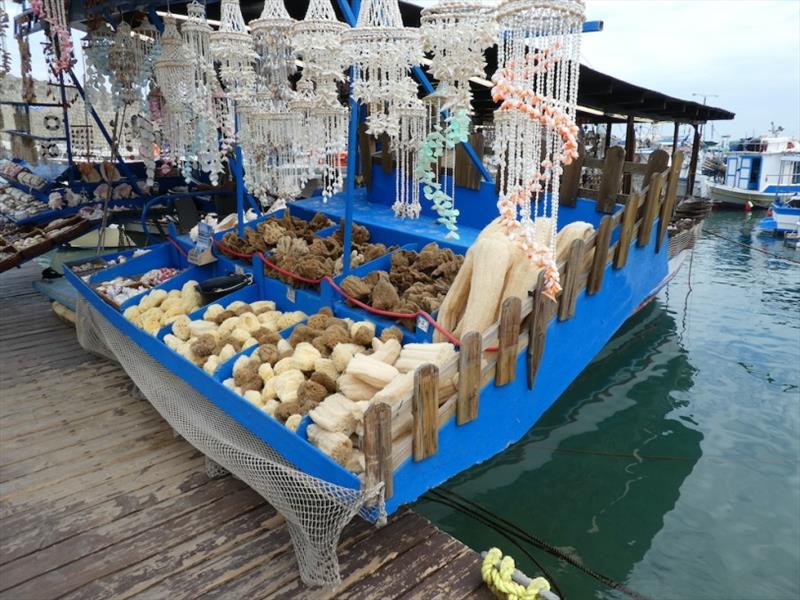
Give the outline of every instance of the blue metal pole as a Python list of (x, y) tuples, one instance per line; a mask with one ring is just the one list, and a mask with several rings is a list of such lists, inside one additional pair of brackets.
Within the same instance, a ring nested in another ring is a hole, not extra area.
[(73, 185), (73, 178), (74, 162), (71, 141), (71, 137), (69, 117), (64, 82), (63, 72), (59, 72), (59, 84), (63, 115), (62, 122), (64, 128), (66, 145), (66, 149), (68, 161), (68, 183), (71, 189)]
[[(237, 227), (239, 238), (244, 238), (244, 191), (243, 168), (243, 163), (241, 145), (237, 142), (235, 152), (235, 160), (231, 161), (231, 169), (235, 179), (237, 211), (238, 222)], [(239, 131), (239, 116), (237, 112), (235, 119), (235, 128), (237, 136)]]

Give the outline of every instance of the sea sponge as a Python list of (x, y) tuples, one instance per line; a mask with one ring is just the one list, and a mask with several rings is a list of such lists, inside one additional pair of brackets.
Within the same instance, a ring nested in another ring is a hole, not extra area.
[(321, 353), (314, 346), (306, 342), (304, 342), (297, 345), (292, 357), (299, 369), (306, 372), (313, 371), (315, 362), (317, 359), (321, 358)]
[(391, 310), (398, 306), (400, 302), (399, 294), (394, 286), (388, 280), (381, 278), (376, 284), (372, 291), (371, 300), (371, 305), (376, 308), (382, 310)]
[(271, 311), (276, 309), (276, 304), (272, 301), (264, 300), (262, 301), (257, 301), (250, 304), (250, 308), (255, 315), (259, 315), (264, 312)]
[(237, 309), (247, 306), (246, 302), (240, 301), (234, 301), (227, 306), (226, 309), (235, 313)]
[(299, 386), (305, 381), (305, 377), (301, 371), (295, 369), (286, 371), (270, 379), (268, 383), (273, 382), (276, 395), (283, 402), (292, 402), (297, 400), (298, 390)]
[(248, 304), (244, 304), (244, 305), (237, 307), (234, 311), (233, 309), (234, 314), (238, 316), (242, 316), (246, 314), (252, 314), (251, 308)]
[(232, 311), (224, 310), (217, 315), (213, 320), (216, 324), (220, 325), (227, 320), (236, 316)]
[(363, 347), (355, 344), (345, 343), (340, 343), (335, 346), (331, 354), (331, 359), (338, 372), (344, 372), (348, 364), (355, 354), (363, 350)]
[(152, 335), (156, 335), (161, 328), (162, 324), (160, 315), (159, 317), (151, 317), (147, 319), (142, 319), (142, 329), (147, 333)]
[(186, 315), (181, 315), (172, 322), (172, 333), (181, 340), (186, 341), (191, 337), (190, 320)]
[(310, 381), (314, 382), (324, 387), (328, 393), (335, 393), (337, 389), (337, 385), (335, 379), (333, 379), (328, 375), (320, 371), (316, 371), (310, 376)]
[(293, 356), (288, 356), (278, 361), (274, 366), (274, 374), (279, 375), (290, 370), (301, 370), (298, 364)]
[(238, 371), (246, 366), (250, 361), (252, 357), (242, 355), (238, 357), (233, 366), (232, 371), (235, 376)]
[(277, 400), (277, 395), (275, 387), (275, 377), (265, 381), (264, 386), (262, 390), (262, 401), (267, 403), (272, 400)]
[(333, 317), (333, 312), (331, 308), (327, 306), (323, 306), (318, 312), (318, 314), (330, 317)]
[(307, 325), (312, 329), (324, 331), (328, 327), (330, 323), (330, 315), (319, 313), (312, 316), (307, 320)]
[(321, 343), (323, 343), (328, 350), (332, 352), (337, 345), (350, 343), (352, 340), (346, 327), (338, 324), (333, 324), (328, 327), (319, 339)]
[(210, 355), (207, 359), (203, 365), (203, 370), (208, 374), (212, 375), (218, 370), (220, 362), (220, 358), (215, 355)]
[(359, 277), (350, 275), (342, 281), (340, 288), (349, 296), (358, 300), (364, 301), (368, 300), (373, 289)]
[(397, 327), (393, 326), (383, 330), (380, 336), (381, 341), (385, 342), (391, 339), (395, 339), (402, 344), (403, 340), (403, 332)]
[(301, 343), (311, 342), (322, 333), (318, 330), (312, 329), (309, 325), (300, 324), (295, 327), (290, 336), (288, 341), (293, 347), (297, 347)]
[(198, 282), (195, 280), (190, 280), (183, 285), (181, 289), (181, 294), (185, 296), (188, 295), (198, 295)]
[(219, 326), (218, 330), (220, 335), (223, 336), (229, 333), (237, 328), (239, 321), (239, 317), (233, 315), (232, 317), (225, 319)]
[(259, 345), (258, 344), (258, 340), (252, 337), (250, 337), (242, 344), (241, 349), (242, 351), (250, 347)]
[(237, 328), (230, 332), (229, 339), (233, 341), (235, 345), (237, 345), (241, 349), (242, 345), (251, 337), (248, 331), (242, 328)]
[(352, 324), (350, 332), (354, 343), (364, 346), (370, 345), (375, 333), (375, 325), (369, 322), (363, 321)]
[(299, 427), (302, 420), (302, 416), (298, 414), (293, 414), (287, 418), (285, 424), (286, 428), (292, 431), (296, 431)]
[(307, 315), (301, 311), (292, 311), (294, 312), (283, 313), (278, 319), (278, 330), (282, 330), (287, 328), (306, 319)]
[(248, 312), (241, 315), (239, 319), (238, 327), (244, 329), (250, 333), (254, 332), (262, 328), (261, 324), (257, 316), (252, 313)]
[(217, 344), (217, 341), (214, 335), (210, 334), (204, 334), (193, 340), (190, 346), (191, 351), (196, 357), (203, 358), (207, 357), (213, 354)]
[(263, 389), (264, 381), (260, 376), (258, 370), (259, 366), (257, 362), (249, 361), (234, 373), (234, 383), (244, 391), (254, 390), (259, 392)]
[(126, 319), (130, 321), (134, 321), (140, 317), (142, 312), (139, 306), (131, 306), (124, 311), (123, 315)]
[(290, 343), (286, 340), (282, 338), (278, 342), (276, 347), (280, 358), (284, 358), (288, 356), (291, 356), (294, 350)]
[(328, 358), (320, 358), (314, 361), (314, 371), (322, 374), (335, 381), (338, 377), (339, 374), (332, 360)]
[(274, 376), (274, 371), (271, 364), (267, 362), (260, 364), (258, 369), (258, 373), (262, 380), (266, 381), (270, 379)]
[(252, 390), (248, 390), (244, 392), (243, 397), (248, 401), (258, 406), (262, 406), (263, 402), (261, 398), (261, 393), (258, 391)]
[(168, 297), (168, 291), (161, 289), (157, 289), (150, 292), (149, 297), (149, 302), (151, 307), (157, 307), (161, 305)]
[(328, 394), (328, 392), (324, 386), (314, 381), (305, 381), (298, 387), (298, 400), (317, 404), (323, 401)]
[(264, 344), (253, 354), (263, 363), (274, 365), (279, 361), (279, 353), (275, 344)]
[(276, 332), (270, 330), (264, 327), (260, 327), (259, 329), (250, 334), (257, 340), (259, 344), (276, 344), (282, 337)]
[(213, 323), (203, 320), (198, 320), (194, 321), (191, 321), (189, 325), (190, 332), (192, 337), (198, 337), (209, 333), (213, 335), (217, 338), (219, 334), (217, 332), (217, 326)]
[(236, 353), (236, 351), (232, 344), (225, 344), (219, 354), (219, 359), (220, 363), (226, 361), (234, 356)]
[(263, 391), (262, 393), (262, 407), (265, 412), (271, 416), (273, 416), (277, 408), (281, 405), (280, 401), (273, 398), (265, 401), (263, 401)]
[(219, 304), (211, 304), (206, 310), (203, 315), (203, 319), (208, 321), (215, 322), (218, 317), (224, 312), (223, 306)]

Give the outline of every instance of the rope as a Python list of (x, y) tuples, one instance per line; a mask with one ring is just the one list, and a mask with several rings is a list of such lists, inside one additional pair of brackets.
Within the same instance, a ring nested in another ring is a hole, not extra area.
[(181, 254), (186, 258), (188, 258), (188, 254), (179, 243), (170, 236), (166, 236), (167, 241), (173, 245), (177, 250), (180, 254)]
[(747, 244), (725, 236), (704, 227), (703, 231), (708, 234), (748, 249), (754, 250), (778, 259), (783, 260), (800, 265), (800, 261), (795, 259), (780, 255), (776, 253), (768, 251), (750, 244)]
[[(484, 581), (495, 596), (503, 600), (507, 599), (512, 600), (537, 600), (541, 591), (550, 591), (550, 585), (545, 578), (539, 577), (532, 579), (527, 587), (514, 581), (515, 564), (513, 558), (504, 555), (497, 547), (489, 549), (485, 557), (481, 569), (481, 574)], [(500, 563), (499, 569), (495, 566)]]
[[(624, 584), (616, 581), (583, 565), (580, 561), (571, 555), (565, 553), (554, 546), (524, 530), (480, 505), (446, 488), (439, 488), (428, 492), (451, 503), (456, 510), (480, 520), (491, 523), (490, 527), (497, 532), (526, 542), (569, 564), (607, 586), (619, 591), (636, 600), (646, 600), (646, 597), (628, 587)], [(446, 497), (442, 492), (449, 494), (451, 498)], [(552, 577), (548, 578), (553, 581)]]

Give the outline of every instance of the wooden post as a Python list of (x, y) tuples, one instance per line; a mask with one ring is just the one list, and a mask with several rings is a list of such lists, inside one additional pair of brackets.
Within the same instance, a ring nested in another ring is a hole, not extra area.
[(498, 353), (495, 382), (498, 387), (514, 381), (518, 351), (521, 320), (521, 300), (517, 297), (510, 297), (502, 304), (498, 338)]
[(670, 156), (665, 150), (659, 149), (651, 153), (649, 157), (646, 169), (641, 185), (641, 189), (644, 190), (649, 184), (655, 174), (664, 172), (669, 168)]
[(608, 150), (611, 146), (612, 132), (612, 122), (608, 122), (606, 125), (606, 128), (604, 144), (604, 150)]
[(595, 240), (595, 250), (587, 284), (587, 294), (592, 295), (596, 293), (601, 289), (608, 258), (609, 247), (613, 228), (613, 221), (611, 217), (607, 215), (601, 220)]
[(686, 191), (685, 196), (690, 198), (693, 194), (694, 184), (695, 182), (698, 159), (699, 149), (701, 138), (698, 123), (693, 123), (694, 135), (690, 160), (689, 169), (687, 175)]
[(617, 194), (619, 193), (622, 179), (624, 164), (624, 150), (618, 145), (607, 150), (604, 162), (602, 178), (598, 192), (596, 203), (596, 210), (600, 212), (613, 213)]
[(527, 383), (529, 391), (533, 389), (537, 372), (542, 358), (545, 345), (547, 329), (549, 322), (551, 300), (544, 295), (544, 273), (540, 272), (536, 287), (528, 293), (532, 296), (532, 311), (528, 321), (529, 327), (529, 340), (527, 352)]
[(559, 200), (559, 205), (574, 207), (577, 199), (581, 182), (581, 178), (583, 166), (586, 154), (584, 143), (581, 136), (578, 143), (579, 157), (565, 167), (560, 181)]
[(682, 152), (678, 151), (673, 154), (672, 163), (669, 174), (664, 202), (662, 206), (660, 217), (658, 236), (656, 243), (656, 252), (660, 252), (660, 250), (676, 205), (677, 189), (681, 169), (684, 157)]
[[(634, 123), (634, 119), (633, 115), (627, 115), (625, 147), (625, 161), (629, 162), (633, 162), (635, 154), (636, 146)], [(623, 186), (623, 193), (629, 194), (631, 191), (631, 174), (624, 175)]]
[(581, 239), (572, 240), (566, 265), (566, 275), (562, 282), (562, 290), (558, 310), (558, 316), (560, 321), (564, 321), (574, 316), (577, 297), (579, 290), (579, 285), (585, 247), (585, 242)]
[(362, 122), (359, 126), (358, 138), (359, 140), (359, 161), (363, 184), (370, 189), (372, 182), (372, 160), (374, 149), (374, 139), (367, 132), (367, 125)]
[(458, 385), (457, 409), (456, 413), (458, 425), (462, 425), (477, 419), (481, 381), (481, 351), (482, 337), (478, 332), (472, 331), (462, 336), (459, 350)]
[(615, 269), (619, 269), (625, 266), (629, 252), (634, 228), (636, 222), (641, 195), (638, 193), (632, 193), (628, 199), (624, 211), (619, 240), (615, 257), (614, 264)]
[(659, 211), (660, 205), (661, 193), (665, 177), (665, 173), (658, 173), (653, 178), (648, 188), (644, 207), (642, 213), (642, 220), (639, 228), (637, 245), (640, 247), (646, 246), (650, 241), (654, 220)]
[[(454, 169), (455, 185), (476, 191), (480, 189), (482, 178), (481, 174), (475, 166), (465, 149), (463, 144), (457, 144), (456, 149), (454, 165)], [(482, 133), (472, 133), (469, 139), (470, 144), (481, 159), (483, 158), (484, 148), (484, 139)]]
[(672, 148), (673, 157), (678, 150), (679, 130), (680, 126), (680, 122), (676, 121), (674, 124), (674, 128)]
[(387, 404), (380, 402), (370, 406), (364, 413), (364, 428), (363, 449), (365, 457), (365, 489), (372, 489), (380, 482), (384, 482), (384, 498), (389, 499), (393, 493), (391, 415), (391, 408)]
[(426, 364), (417, 368), (414, 374), (414, 393), (412, 401), (413, 431), (413, 456), (415, 461), (420, 461), (438, 452), (438, 406), (439, 368), (432, 364)]
[(390, 137), (384, 133), (381, 137), (381, 165), (384, 173), (391, 173), (393, 170), (393, 158)]

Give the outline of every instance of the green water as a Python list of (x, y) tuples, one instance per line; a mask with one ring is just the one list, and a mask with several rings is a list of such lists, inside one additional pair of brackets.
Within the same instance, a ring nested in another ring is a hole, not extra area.
[[(476, 502), (576, 557), (585, 565), (623, 583), (646, 597), (664, 599), (794, 599), (800, 597), (800, 266), (704, 234), (691, 260), (654, 302), (629, 321), (603, 351), (525, 437), (507, 451), (447, 482), (444, 487)], [(535, 565), (505, 538), (451, 508), (422, 499), (414, 508), (475, 550), (496, 545), (516, 558), (522, 571), (538, 575)], [(551, 573), (567, 599), (624, 597), (565, 563), (531, 547), (531, 552)], [(800, 261), (800, 252), (784, 248), (781, 241), (756, 236), (754, 222), (738, 212), (719, 212), (708, 218), (707, 229)]]

